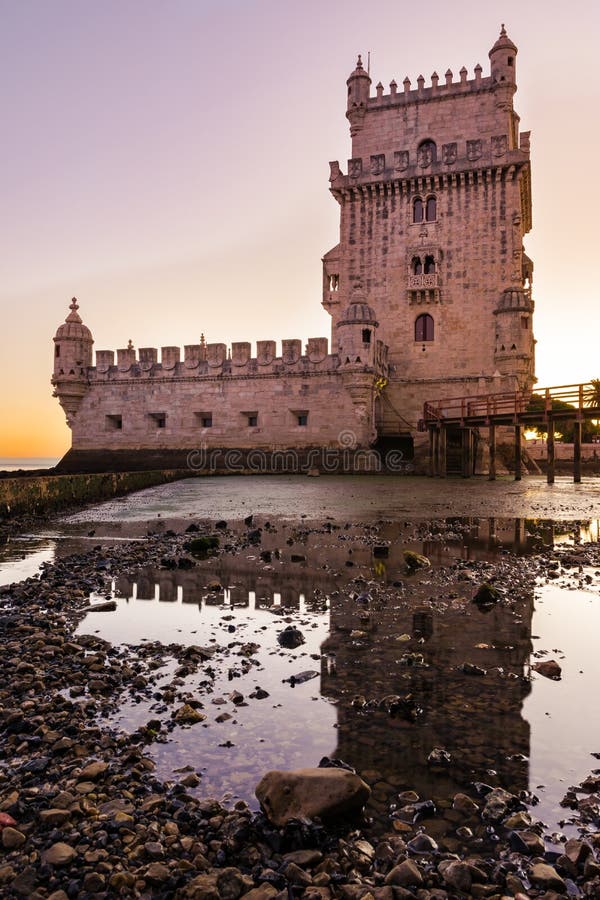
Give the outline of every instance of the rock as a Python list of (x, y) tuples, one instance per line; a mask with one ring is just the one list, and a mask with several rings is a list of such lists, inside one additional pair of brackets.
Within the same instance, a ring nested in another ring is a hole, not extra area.
[(108, 767), (108, 763), (103, 761), (93, 761), (83, 768), (78, 778), (79, 781), (94, 780), (107, 771)]
[(357, 814), (362, 810), (371, 793), (369, 786), (357, 775), (345, 769), (331, 768), (308, 768), (292, 771), (282, 771), (274, 770), (265, 774), (257, 786), (255, 793), (266, 816), (277, 826), (285, 825), (292, 818), (318, 818), (330, 821)]
[(445, 860), (438, 868), (445, 883), (451, 887), (463, 893), (470, 893), (472, 882), (472, 876), (468, 864), (461, 861), (453, 861), (447, 864)]
[(473, 598), (473, 602), (482, 607), (491, 606), (499, 602), (503, 598), (500, 590), (488, 582), (481, 584)]
[(176, 711), (172, 714), (172, 718), (179, 724), (195, 724), (203, 721), (207, 716), (195, 709), (189, 704), (185, 703)]
[(178, 892), (178, 898), (185, 898), (185, 900), (221, 900), (217, 886), (217, 878), (216, 874), (202, 874), (197, 876)]
[(83, 884), (84, 891), (91, 893), (99, 893), (105, 889), (106, 881), (105, 876), (97, 872), (90, 872), (84, 877)]
[(291, 676), (289, 678), (283, 679), (284, 683), (288, 682), (293, 687), (298, 684), (301, 684), (307, 681), (319, 676), (320, 673), (314, 670), (307, 670)]
[(5, 849), (10, 850), (16, 849), (24, 844), (26, 840), (25, 835), (17, 829), (11, 826), (5, 826), (1, 833), (2, 845)]
[(167, 880), (170, 876), (170, 870), (166, 864), (159, 862), (153, 862), (148, 867), (146, 871), (146, 877), (152, 882), (157, 883), (161, 883)]
[(413, 551), (405, 550), (403, 555), (407, 572), (410, 574), (420, 569), (428, 567), (431, 565), (430, 560), (426, 557)]
[(466, 815), (475, 815), (479, 810), (478, 805), (467, 795), (463, 793), (457, 793), (453, 799), (452, 808)]
[(527, 830), (525, 831), (517, 831), (512, 834), (517, 836), (523, 844), (526, 849), (519, 851), (531, 856), (543, 856), (545, 851), (545, 846), (544, 841), (539, 835), (532, 831)]
[(278, 893), (277, 889), (273, 884), (265, 883), (247, 892), (244, 896), (244, 900), (272, 900)]
[(438, 850), (438, 845), (435, 840), (425, 833), (418, 834), (407, 843), (407, 847), (412, 853), (421, 854), (426, 854), (434, 852)]
[(385, 878), (385, 884), (406, 887), (410, 885), (420, 886), (423, 881), (422, 875), (417, 865), (413, 860), (407, 859), (390, 870)]
[(570, 861), (576, 865), (578, 865), (584, 861), (590, 854), (592, 850), (591, 846), (586, 842), (573, 838), (567, 840), (564, 846), (564, 853)]
[(305, 641), (304, 637), (300, 631), (296, 626), (288, 625), (278, 636), (277, 640), (278, 640), (279, 645), (288, 649), (294, 649), (304, 643)]
[(39, 814), (40, 821), (47, 825), (60, 826), (70, 819), (71, 815), (71, 811), (67, 809), (51, 808), (46, 810), (42, 810)]
[(566, 887), (565, 883), (558, 873), (552, 866), (545, 863), (535, 863), (529, 870), (529, 875), (533, 883), (542, 888), (549, 890), (565, 891)]
[(305, 887), (312, 884), (312, 877), (303, 869), (294, 862), (290, 862), (285, 868), (284, 873), (287, 880), (291, 884)]
[(451, 762), (451, 756), (449, 752), (442, 748), (434, 748), (427, 757), (427, 762), (429, 766), (436, 767), (447, 767)]
[(552, 680), (560, 680), (562, 671), (561, 667), (556, 660), (545, 660), (535, 663), (532, 667), (533, 670), (543, 676)]
[(76, 857), (76, 852), (74, 848), (68, 844), (63, 842), (57, 842), (41, 854), (45, 863), (56, 866), (61, 866), (69, 864)]

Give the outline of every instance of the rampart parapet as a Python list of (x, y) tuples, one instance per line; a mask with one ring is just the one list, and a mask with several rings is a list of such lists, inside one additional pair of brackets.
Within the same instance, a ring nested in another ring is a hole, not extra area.
[[(114, 350), (100, 350), (96, 352), (96, 365), (88, 367), (87, 374), (90, 380), (150, 377), (192, 376), (281, 374), (285, 372), (295, 371), (305, 373), (337, 370), (341, 363), (339, 354), (329, 352), (329, 343), (326, 337), (309, 338), (303, 349), (301, 339), (284, 339), (281, 343), (281, 353), (277, 355), (277, 346), (274, 340), (257, 341), (256, 354), (252, 356), (252, 346), (250, 342), (234, 342), (229, 349), (225, 343), (213, 343), (184, 346), (183, 359), (179, 347), (170, 346), (159, 348), (123, 348)], [(380, 369), (385, 360), (383, 344), (376, 356), (376, 366)]]

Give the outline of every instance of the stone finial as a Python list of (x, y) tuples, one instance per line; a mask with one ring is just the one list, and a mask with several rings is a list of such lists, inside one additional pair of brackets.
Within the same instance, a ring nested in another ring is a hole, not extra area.
[(363, 67), (362, 61), (361, 54), (358, 54), (358, 56), (356, 66), (357, 69), (362, 69)]
[(419, 75), (417, 79), (418, 91), (420, 93), (422, 93), (424, 86), (425, 80), (422, 74), (420, 75)]
[(449, 87), (452, 85), (453, 73), (451, 69), (448, 69), (445, 74), (445, 78), (446, 86)]
[(395, 80), (393, 79), (390, 83), (389, 88), (390, 86), (390, 92), (391, 96), (395, 96), (397, 92), (397, 84)]
[(377, 99), (381, 99), (383, 97), (383, 93), (384, 89), (383, 85), (380, 80), (376, 86), (376, 91)]
[(131, 339), (128, 340), (127, 349), (130, 350), (134, 349), (134, 345)]
[(475, 80), (476, 84), (480, 84), (482, 75), (482, 66), (478, 63), (475, 67), (474, 71), (475, 75)]
[(503, 23), (501, 23), (501, 27), (500, 36), (504, 37), (507, 33), (506, 31), (505, 24)]
[(411, 82), (407, 75), (403, 81), (404, 93), (406, 94), (410, 92), (411, 86)]
[(460, 70), (460, 74), (461, 84), (466, 84), (467, 80), (468, 71), (467, 71), (466, 67), (462, 66)]
[(200, 343), (199, 358), (202, 362), (206, 360), (206, 342), (204, 333), (201, 333), (200, 339)]
[(435, 90), (437, 89), (439, 80), (439, 76), (437, 72), (435, 71), (434, 71), (431, 76), (432, 89)]
[(77, 311), (79, 307), (77, 300), (74, 296), (69, 307), (71, 311), (68, 315), (65, 321), (68, 323), (74, 323), (81, 324), (82, 320)]

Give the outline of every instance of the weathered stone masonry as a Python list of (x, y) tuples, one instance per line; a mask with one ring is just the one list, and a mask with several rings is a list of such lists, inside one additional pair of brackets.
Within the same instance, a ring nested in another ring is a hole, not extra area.
[(172, 451), (198, 447), (279, 449), (340, 446), (340, 435), (358, 447), (370, 447), (380, 439), (414, 442), (417, 458), (424, 456), (423, 437), (416, 428), (425, 400), (532, 387), (534, 370), (531, 287), (533, 266), (523, 249), (523, 238), (531, 226), (529, 132), (519, 133), (519, 118), (513, 108), (517, 49), (504, 30), (490, 51), (490, 75), (477, 66), (471, 80), (463, 68), (456, 83), (448, 70), (443, 85), (435, 72), (428, 87), (420, 75), (415, 90), (406, 78), (400, 91), (393, 80), (386, 95), (380, 82), (371, 97), (371, 79), (360, 60), (347, 82), (352, 153), (345, 175), (337, 161), (330, 164), (330, 190), (340, 206), (340, 241), (323, 259), (323, 304), (332, 316), (331, 348), (326, 338), (310, 339), (303, 353), (300, 340), (283, 341), (278, 356), (275, 341), (259, 341), (253, 357), (248, 343), (188, 345), (182, 357), (177, 347), (152, 348), (97, 352), (93, 367), (91, 333), (82, 322), (75, 303), (56, 336), (53, 385), (72, 429), (74, 454), (95, 451)]

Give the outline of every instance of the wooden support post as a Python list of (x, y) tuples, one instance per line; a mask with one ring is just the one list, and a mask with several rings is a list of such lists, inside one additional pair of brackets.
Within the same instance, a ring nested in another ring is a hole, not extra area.
[(547, 435), (547, 483), (550, 484), (554, 483), (555, 477), (555, 452), (554, 429), (554, 422), (552, 414), (547, 414), (547, 426), (548, 430)]
[(579, 419), (574, 422), (574, 458), (573, 479), (575, 483), (581, 483), (581, 450), (582, 428), (582, 423)]
[(491, 424), (489, 427), (489, 480), (492, 481), (496, 479), (496, 430), (495, 425)]
[(471, 453), (471, 430), (467, 428), (463, 428), (461, 431), (462, 468), (462, 478), (468, 478), (472, 474)]
[(445, 478), (447, 474), (447, 463), (446, 456), (447, 440), (446, 429), (444, 425), (441, 425), (438, 440), (439, 445), (438, 450), (438, 473), (439, 477)]
[(429, 477), (434, 477), (436, 473), (435, 470), (435, 430), (434, 426), (429, 426), (429, 468), (428, 473)]
[(522, 477), (522, 465), (521, 452), (522, 454), (521, 441), (522, 429), (520, 425), (515, 425), (515, 444), (514, 451), (515, 455), (514, 460), (514, 469), (515, 473), (514, 478), (515, 481), (520, 481)]

